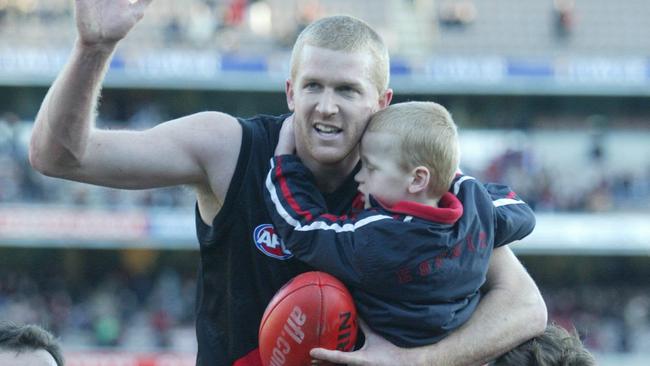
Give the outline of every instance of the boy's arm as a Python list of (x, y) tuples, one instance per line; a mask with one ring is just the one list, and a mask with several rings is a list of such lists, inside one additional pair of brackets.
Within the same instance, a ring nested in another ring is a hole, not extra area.
[(438, 343), (421, 347), (406, 349), (398, 348), (374, 334), (370, 333), (363, 348), (353, 352), (345, 352), (321, 349), (312, 350), (311, 356), (317, 359), (351, 365), (424, 365), (467, 366), (482, 365), (523, 342), (543, 332), (546, 325), (547, 315), (544, 301), (534, 282), (508, 247), (495, 248), (491, 258), (486, 285), (488, 291), (482, 298), (477, 309), (467, 322)]
[(522, 239), (528, 235), (533, 231), (536, 222), (533, 210), (509, 187), (501, 184), (487, 183), (484, 186), (492, 198), (493, 204), (495, 208), (495, 233), (494, 246), (497, 247)]
[(364, 253), (358, 253), (359, 248), (366, 242), (367, 230), (362, 237), (358, 230), (365, 230), (376, 221), (391, 218), (387, 216), (365, 212), (356, 218), (328, 214), (325, 200), (316, 187), (313, 176), (295, 155), (282, 155), (271, 158), (271, 168), (266, 179), (266, 188), (264, 193), (266, 206), (277, 232), (282, 239), (285, 246), (298, 259), (316, 268), (327, 272), (350, 284), (360, 284), (362, 271), (361, 266)]

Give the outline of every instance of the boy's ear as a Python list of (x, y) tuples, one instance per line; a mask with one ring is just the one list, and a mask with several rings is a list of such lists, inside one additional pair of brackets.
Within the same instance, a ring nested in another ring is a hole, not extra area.
[(426, 191), (431, 178), (431, 175), (429, 169), (423, 166), (418, 166), (412, 170), (411, 175), (411, 182), (408, 187), (409, 193), (415, 194), (421, 192)]
[(389, 88), (390, 89), (385, 90), (380, 96), (379, 103), (380, 110), (386, 108), (391, 103), (393, 95), (393, 90)]
[(292, 113), (294, 110), (294, 95), (292, 86), (292, 81), (290, 78), (285, 81), (285, 91), (287, 102), (288, 108)]

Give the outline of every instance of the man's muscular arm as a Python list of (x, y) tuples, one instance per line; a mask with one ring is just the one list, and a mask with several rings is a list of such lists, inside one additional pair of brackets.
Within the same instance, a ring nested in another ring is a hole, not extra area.
[(90, 133), (94, 123), (94, 113), (101, 83), (105, 75), (107, 67), (117, 44), (135, 25), (144, 14), (144, 10), (149, 1), (140, 1), (133, 3), (127, 0), (113, 1), (90, 1), (77, 0), (75, 4), (75, 17), (78, 35), (69, 61), (48, 92), (37, 115), (30, 145), (30, 161), (36, 169), (50, 175), (64, 175), (66, 170), (80, 165), (86, 152)]
[(229, 185), (236, 164), (241, 142), (241, 127), (233, 117), (219, 112), (203, 112), (166, 122), (144, 131), (115, 131), (101, 130), (94, 127), (95, 111), (100, 88), (116, 46), (138, 22), (150, 0), (76, 0), (75, 15), (78, 35), (70, 59), (46, 95), (37, 116), (30, 144), (30, 162), (35, 169), (45, 174), (104, 186), (135, 189), (177, 185), (193, 185), (198, 187), (199, 205), (202, 217), (209, 223), (218, 210)]
[(478, 308), (467, 323), (447, 337), (435, 344), (411, 349), (400, 349), (371, 333), (362, 349), (349, 353), (319, 349), (313, 350), (311, 356), (317, 359), (352, 365), (426, 365), (465, 366), (482, 365), (526, 340), (544, 332), (547, 316), (545, 304), (533, 280), (508, 247), (501, 247), (494, 250), (490, 263), (487, 282), (487, 292), (480, 302)]

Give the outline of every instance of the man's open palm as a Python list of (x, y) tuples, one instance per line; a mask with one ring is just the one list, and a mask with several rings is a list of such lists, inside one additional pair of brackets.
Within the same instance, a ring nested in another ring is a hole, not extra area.
[(126, 35), (144, 15), (144, 11), (148, 5), (153, 0), (75, 0), (75, 16), (80, 40), (85, 44), (90, 45), (109, 45), (117, 42), (126, 36)]

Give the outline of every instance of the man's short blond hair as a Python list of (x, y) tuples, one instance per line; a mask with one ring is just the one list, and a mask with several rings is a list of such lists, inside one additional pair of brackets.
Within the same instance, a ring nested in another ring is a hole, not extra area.
[(449, 190), (452, 181), (458, 169), (460, 158), (460, 152), (457, 128), (449, 112), (442, 105), (432, 102), (406, 102), (392, 105), (374, 114), (367, 128), (367, 132), (376, 132), (389, 133), (397, 137), (400, 143), (401, 163), (406, 171), (422, 165), (430, 170), (431, 177), (429, 185), (431, 194), (439, 197)]
[(370, 74), (371, 80), (376, 87), (380, 95), (389, 87), (389, 56), (388, 51), (382, 39), (368, 24), (361, 20), (350, 16), (339, 15), (322, 18), (308, 25), (299, 35), (294, 45), (291, 57), (291, 78), (295, 80), (299, 66), (302, 49), (307, 45), (338, 51), (352, 52), (370, 52), (374, 63), (371, 67)]

